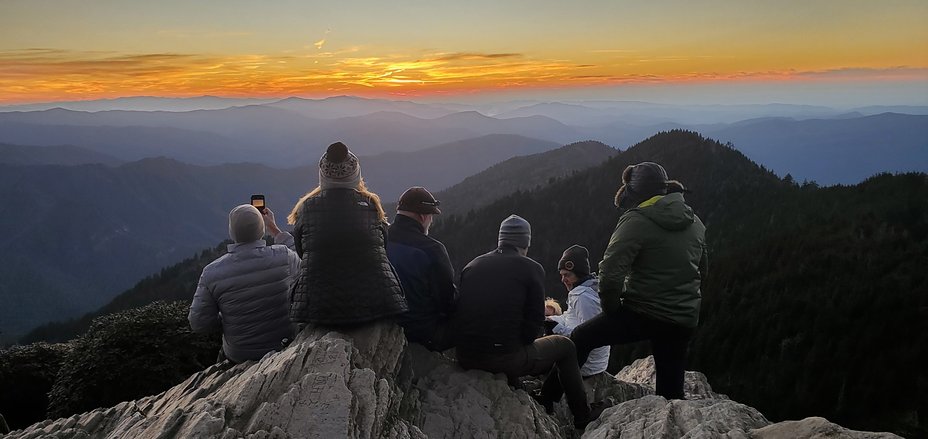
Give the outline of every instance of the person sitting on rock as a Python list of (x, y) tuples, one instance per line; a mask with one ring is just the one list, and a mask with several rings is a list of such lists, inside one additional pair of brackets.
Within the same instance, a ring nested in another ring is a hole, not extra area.
[[(599, 294), (599, 282), (595, 273), (590, 273), (589, 251), (584, 247), (579, 245), (573, 245), (564, 251), (558, 263), (558, 268), (562, 283), (568, 291), (567, 304), (567, 311), (562, 314), (546, 317), (550, 321), (555, 323), (551, 330), (555, 334), (570, 336), (575, 327), (601, 313), (602, 309)], [(610, 350), (609, 346), (603, 346), (591, 352), (588, 359), (581, 367), (581, 376), (588, 377), (604, 372), (608, 366)]]
[(421, 187), (412, 187), (405, 191), (399, 199), (396, 216), (388, 232), (387, 253), (403, 286), (409, 310), (400, 320), (408, 341), (424, 345), (428, 350), (441, 351), (454, 347), (447, 329), (447, 320), (453, 310), (457, 295), (457, 288), (453, 282), (454, 273), (447, 250), (443, 244), (428, 235), (433, 216), (441, 213), (439, 203), (429, 191)]
[[(663, 167), (652, 161), (626, 167), (622, 176), (622, 184), (615, 197), (616, 206), (625, 210), (619, 219), (599, 267), (600, 277), (600, 296), (604, 312), (574, 328), (570, 338), (576, 343), (579, 363), (584, 363), (593, 349), (604, 346), (650, 340), (656, 366), (656, 394), (669, 399), (684, 399), (684, 366), (688, 342), (697, 325), (701, 300), (700, 286), (707, 271), (707, 251), (704, 225), (684, 201), (682, 184), (669, 179)], [(553, 382), (545, 385), (558, 386)]]
[(400, 315), (408, 310), (401, 285), (386, 253), (387, 222), (379, 197), (367, 189), (361, 176), (359, 159), (342, 143), (338, 142), (329, 146), (319, 162), (319, 186), (300, 198), (287, 218), (294, 225), (295, 249), (302, 259), (300, 273), (291, 291), (290, 319), (297, 324), (340, 325), (355, 325)]
[(598, 415), (593, 415), (587, 401), (574, 346), (569, 338), (558, 335), (541, 337), (544, 321), (544, 270), (541, 265), (526, 256), (531, 240), (531, 230), (529, 222), (515, 214), (501, 222), (497, 249), (476, 258), (466, 265), (461, 274), (459, 300), (453, 320), (457, 358), (464, 369), (479, 369), (495, 373), (505, 373), (511, 385), (517, 385), (519, 376), (543, 374), (555, 369), (559, 372), (559, 383), (563, 384), (576, 428), (583, 428)]
[[(222, 354), (234, 363), (260, 359), (268, 352), (280, 349), (284, 340), (293, 338), (293, 328), (288, 316), (288, 289), (299, 273), (300, 259), (292, 249), (294, 240), (290, 233), (279, 230), (272, 210), (265, 207), (264, 215), (249, 203), (235, 207), (229, 214), (229, 234), (234, 243), (228, 246), (228, 252), (208, 265), (203, 270), (189, 310), (188, 321), (193, 331), (203, 333), (222, 328)], [(266, 227), (274, 239), (276, 245), (268, 246), (263, 239)]]

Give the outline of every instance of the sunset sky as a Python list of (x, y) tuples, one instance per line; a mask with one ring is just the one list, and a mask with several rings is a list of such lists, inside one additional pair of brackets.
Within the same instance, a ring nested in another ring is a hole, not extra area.
[(803, 1), (526, 1), (248, 1), (0, 0), (0, 104), (139, 96), (187, 96), (322, 97), (335, 95), (450, 100), (500, 97), (582, 99), (605, 98), (716, 103), (732, 101), (772, 101), (801, 103), (894, 104), (928, 104), (928, 1), (807, 0)]

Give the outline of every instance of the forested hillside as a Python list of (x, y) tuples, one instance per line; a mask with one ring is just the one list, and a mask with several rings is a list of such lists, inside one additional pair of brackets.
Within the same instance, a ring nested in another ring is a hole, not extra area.
[(619, 152), (615, 149), (603, 143), (595, 141), (585, 141), (569, 144), (553, 150), (537, 154), (514, 157), (467, 178), (455, 185), (442, 191), (435, 196), (442, 202), (442, 210), (445, 215), (453, 213), (465, 213), (470, 210), (479, 208), (515, 191), (536, 189), (572, 173), (598, 165)]
[[(589, 247), (594, 266), (601, 257), (619, 216), (612, 203), (624, 166), (649, 159), (664, 164), (671, 178), (679, 179), (693, 191), (686, 198), (707, 225), (711, 254), (700, 327), (692, 342), (689, 368), (704, 371), (721, 391), (754, 406), (775, 419), (820, 415), (857, 428), (924, 434), (926, 380), (925, 355), (928, 344), (928, 274), (928, 178), (923, 174), (879, 175), (855, 186), (819, 189), (815, 184), (797, 185), (789, 179), (781, 180), (731, 147), (683, 130), (656, 135), (615, 157), (602, 166), (571, 176), (539, 190), (513, 194), (468, 215), (448, 217), (432, 233), (445, 243), (458, 270), (474, 257), (495, 248), (499, 222), (513, 212), (531, 221), (534, 236), (529, 254), (546, 267), (548, 294), (562, 299), (566, 294), (554, 270), (562, 251), (575, 242)], [(617, 349), (615, 356), (621, 359), (630, 352)]]

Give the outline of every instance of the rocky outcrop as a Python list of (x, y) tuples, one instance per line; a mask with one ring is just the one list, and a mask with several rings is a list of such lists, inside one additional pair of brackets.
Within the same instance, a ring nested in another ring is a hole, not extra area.
[(310, 327), (303, 331), (286, 350), (268, 355), (263, 360), (230, 367), (228, 363), (212, 366), (161, 394), (58, 420), (39, 423), (3, 438), (197, 438), (381, 438), (470, 437), (553, 438), (560, 437), (558, 424), (535, 404), (525, 392), (513, 392), (504, 377), (478, 371), (463, 371), (450, 360), (416, 346), (407, 347), (402, 330), (394, 324), (379, 323), (349, 331), (336, 331)]
[(540, 406), (534, 403), (525, 391), (513, 391), (502, 374), (494, 375), (478, 370), (464, 371), (449, 359), (427, 351), (419, 345), (409, 345), (401, 379), (404, 388), (408, 389), (401, 414), (430, 438), (492, 438), (496, 437), (519, 438), (560, 438), (559, 425), (553, 418), (545, 414)]
[[(3, 437), (7, 438), (132, 438), (136, 439), (207, 438), (378, 438), (401, 439), (440, 438), (571, 438), (579, 436), (563, 404), (559, 404), (556, 415), (550, 416), (523, 390), (512, 390), (504, 376), (460, 369), (452, 360), (416, 345), (407, 346), (401, 329), (394, 324), (379, 323), (348, 330), (307, 327), (285, 351), (269, 354), (261, 361), (232, 366), (227, 363), (212, 366), (161, 394), (53, 421), (45, 421)], [(582, 438), (725, 438), (822, 437), (881, 438), (893, 435), (852, 432), (818, 417), (772, 425), (756, 410), (714, 393), (701, 374), (687, 373), (688, 400), (672, 401), (653, 395), (653, 359), (634, 363), (619, 374), (627, 382), (606, 374), (585, 380), (592, 400), (605, 400), (614, 405), (584, 431)]]
[(10, 434), (8, 438), (160, 438), (284, 438), (293, 437), (416, 438), (425, 437), (419, 429), (396, 416), (402, 396), (393, 379), (397, 375), (404, 346), (402, 329), (392, 324), (381, 323), (349, 331), (339, 332), (307, 327), (287, 350), (269, 355), (259, 362), (249, 362), (229, 368), (227, 363), (212, 366), (161, 394), (54, 421), (47, 421)]
[(629, 439), (659, 438), (664, 439), (679, 438), (698, 439), (720, 438), (737, 439), (812, 438), (818, 439), (833, 438), (896, 438), (894, 434), (861, 432), (846, 429), (821, 418), (810, 418), (800, 421), (789, 421), (772, 424), (756, 409), (730, 400), (725, 396), (714, 392), (702, 373), (686, 371), (684, 387), (687, 400), (667, 400), (654, 394), (655, 372), (653, 356), (633, 362), (616, 375), (616, 381), (622, 380), (645, 387), (648, 396), (623, 402), (605, 410), (598, 420), (589, 425), (582, 437), (588, 439), (622, 438)]
[[(649, 390), (649, 394), (654, 394), (654, 390), (656, 386), (656, 370), (653, 356), (649, 356), (645, 358), (636, 360), (630, 365), (624, 368), (614, 376), (617, 380), (626, 382), (639, 384), (644, 386)], [(713, 392), (705, 375), (700, 372), (690, 371), (686, 371), (684, 381), (684, 393), (687, 400), (712, 398), (717, 399), (729, 399), (727, 396)]]
[(864, 432), (849, 430), (820, 417), (811, 417), (800, 421), (785, 421), (752, 431), (750, 438), (756, 439), (801, 438), (830, 439), (880, 439), (896, 438), (900, 437), (889, 433), (882, 433)]

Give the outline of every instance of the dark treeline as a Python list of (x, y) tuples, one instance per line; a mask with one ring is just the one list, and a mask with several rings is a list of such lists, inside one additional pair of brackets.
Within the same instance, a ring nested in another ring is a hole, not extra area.
[[(458, 270), (474, 257), (495, 248), (499, 222), (513, 212), (531, 221), (534, 236), (529, 254), (546, 267), (548, 294), (561, 300), (567, 295), (554, 269), (562, 251), (575, 242), (589, 247), (593, 266), (599, 262), (619, 215), (612, 202), (624, 166), (647, 160), (664, 164), (671, 178), (680, 180), (692, 191), (686, 198), (707, 225), (711, 254), (700, 327), (692, 342), (688, 368), (705, 372), (716, 389), (757, 408), (774, 421), (819, 415), (853, 428), (894, 431), (906, 435), (926, 435), (924, 397), (928, 390), (925, 355), (928, 345), (928, 273), (928, 178), (924, 174), (878, 175), (856, 186), (820, 188), (814, 183), (795, 184), (790, 177), (780, 179), (730, 147), (690, 132), (674, 131), (654, 136), (596, 168), (570, 176), (536, 191), (515, 193), (477, 211), (441, 219), (432, 234), (445, 243)], [(640, 346), (614, 350), (613, 369), (648, 351)]]

